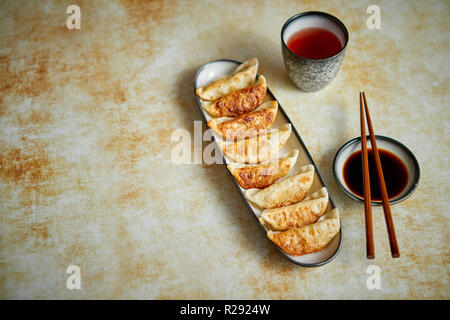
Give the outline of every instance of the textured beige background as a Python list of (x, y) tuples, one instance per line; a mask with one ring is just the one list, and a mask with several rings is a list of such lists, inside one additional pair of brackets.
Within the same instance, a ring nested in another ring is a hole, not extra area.
[[(450, 5), (448, 1), (380, 1), (382, 30), (373, 31), (366, 29), (367, 8), (373, 1), (217, 1), (205, 2), (75, 1), (4, 1), (0, 3), (0, 298), (159, 298), (260, 298), (287, 299), (332, 298), (347, 299), (450, 298), (449, 277), (449, 178), (449, 25)], [(336, 260), (320, 268), (301, 268), (290, 263), (270, 244), (245, 205), (223, 165), (174, 165), (170, 159), (172, 130), (183, 127), (193, 133), (193, 121), (201, 119), (193, 95), (193, 80), (197, 67), (213, 59), (224, 58), (243, 60), (257, 55), (269, 85), (303, 137), (342, 212), (344, 247)], [(422, 170), (420, 186), (411, 198), (392, 208), (402, 256), (399, 260), (390, 257), (387, 235), (381, 208), (374, 208), (374, 228), (377, 259), (365, 260), (363, 206), (348, 199), (338, 188), (331, 173), (332, 158), (341, 144), (359, 134), (358, 90), (365, 89), (377, 133), (393, 137), (407, 145), (416, 154)], [(318, 93), (297, 92), (283, 68), (280, 47), (280, 28), (290, 16), (305, 10), (323, 10), (339, 17), (349, 29), (350, 41), (340, 73), (331, 85)], [(69, 31), (65, 26), (67, 5), (78, 3), (82, 13), (81, 30)], [(82, 290), (66, 290), (66, 268), (73, 263), (81, 266)], [(372, 263), (381, 267), (382, 290), (366, 289), (366, 269)]]

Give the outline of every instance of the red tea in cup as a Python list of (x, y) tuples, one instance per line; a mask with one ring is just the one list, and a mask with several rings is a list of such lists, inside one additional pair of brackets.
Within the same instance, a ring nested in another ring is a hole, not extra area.
[(310, 27), (298, 31), (291, 35), (287, 42), (287, 45), (290, 50), (299, 56), (310, 59), (325, 59), (334, 56), (342, 50), (342, 44), (338, 37), (332, 32), (324, 28), (316, 27)]

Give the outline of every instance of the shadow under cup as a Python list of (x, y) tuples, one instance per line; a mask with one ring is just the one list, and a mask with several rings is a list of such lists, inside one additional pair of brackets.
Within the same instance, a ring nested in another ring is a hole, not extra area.
[[(312, 92), (320, 90), (329, 84), (336, 76), (342, 63), (346, 46), (349, 38), (347, 29), (341, 21), (335, 17), (326, 13), (322, 12), (311, 11), (297, 14), (289, 19), (284, 25), (281, 31), (282, 53), (285, 66), (290, 77), (296, 86), (301, 90), (307, 92)], [(290, 38), (297, 32), (307, 28), (322, 28), (333, 33), (339, 40), (342, 46), (341, 50), (334, 55), (323, 59), (312, 59), (303, 57), (293, 52), (287, 45)]]

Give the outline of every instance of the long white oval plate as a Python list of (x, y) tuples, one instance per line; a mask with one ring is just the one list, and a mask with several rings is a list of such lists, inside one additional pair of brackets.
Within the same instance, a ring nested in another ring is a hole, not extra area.
[[(326, 186), (311, 156), (297, 131), (279, 103), (279, 110), (275, 122), (272, 128), (278, 128), (287, 123), (291, 124), (293, 133), (284, 147), (280, 150), (280, 155), (284, 155), (288, 151), (295, 149), (299, 149), (299, 154), (297, 162), (294, 167), (290, 170), (288, 176), (295, 174), (303, 165), (312, 164), (315, 168), (315, 178), (310, 192), (313, 192), (321, 188)], [(298, 265), (308, 267), (315, 267), (323, 265), (329, 262), (335, 258), (339, 252), (342, 246), (342, 227), (339, 232), (329, 245), (321, 251), (314, 253), (301, 256), (292, 256), (285, 253), (268, 239), (288, 260)], [(206, 64), (199, 68), (196, 75), (194, 85), (194, 94), (196, 88), (201, 87), (217, 79), (222, 76), (232, 73), (241, 62), (225, 59), (220, 59)], [(230, 175), (245, 202), (257, 220), (262, 229), (266, 232), (266, 229), (260, 223), (258, 219), (262, 211), (251, 204), (245, 197), (242, 189), (230, 172)], [(199, 98), (196, 96), (198, 107), (206, 122), (210, 121), (211, 117), (202, 107)], [(335, 207), (335, 203), (329, 193), (329, 203), (326, 212)], [(268, 88), (265, 100), (277, 100)], [(214, 140), (220, 138), (213, 133)], [(224, 158), (224, 163), (228, 163), (226, 158)]]

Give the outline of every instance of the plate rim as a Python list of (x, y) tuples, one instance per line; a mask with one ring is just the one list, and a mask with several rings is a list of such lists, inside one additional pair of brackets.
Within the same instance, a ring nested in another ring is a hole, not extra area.
[[(309, 159), (314, 167), (315, 171), (323, 186), (328, 190), (329, 200), (334, 208), (338, 208), (337, 207), (322, 176), (319, 171), (315, 162), (310, 153), (289, 117), (271, 90), (267, 86), (267, 90), (278, 104), (278, 108), (290, 124), (295, 135), (302, 147), (304, 148), (306, 155)], [(343, 237), (342, 224), (341, 217), (339, 217), (340, 225), (339, 234), (340, 238), (338, 247), (334, 253), (327, 259), (316, 263), (305, 263), (294, 260), (289, 255), (284, 252), (275, 244), (267, 238), (278, 250), (284, 257), (292, 263), (304, 267), (317, 267), (325, 265), (335, 259), (342, 249)], [(195, 92), (197, 88), (196, 85), (198, 76), (208, 65), (219, 62), (231, 62), (237, 64), (243, 64), (239, 60), (225, 59), (219, 59), (208, 62), (199, 67), (194, 78), (194, 94), (196, 98), (197, 105), (203, 118), (203, 120), (206, 124), (206, 118), (205, 111), (201, 105), (200, 99)], [(266, 233), (264, 226), (260, 223), (256, 214), (240, 188), (237, 182), (228, 169), (226, 170), (231, 177), (237, 189), (251, 213), (257, 221), (261, 229)], [(224, 155), (221, 152), (223, 163), (226, 164)], [(212, 141), (216, 142), (214, 134), (212, 136)]]

